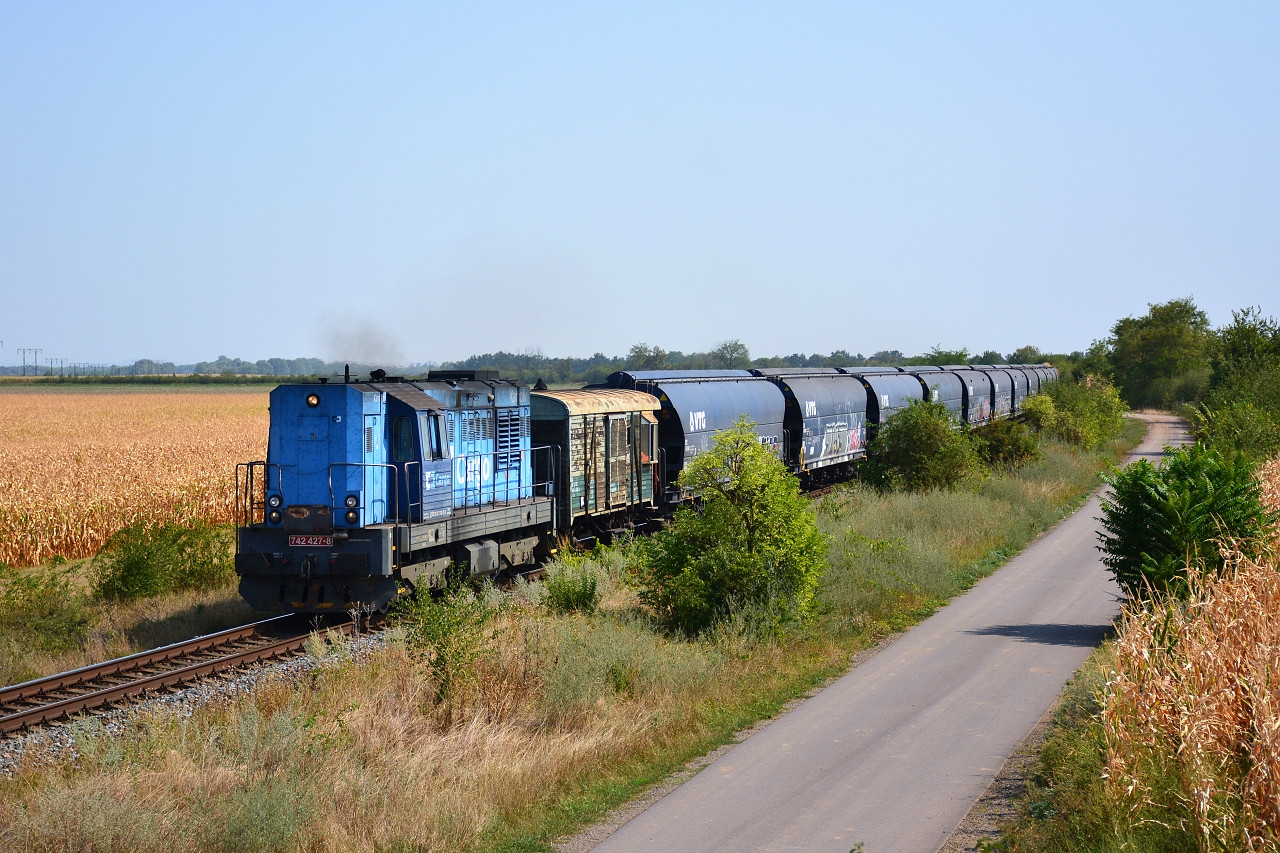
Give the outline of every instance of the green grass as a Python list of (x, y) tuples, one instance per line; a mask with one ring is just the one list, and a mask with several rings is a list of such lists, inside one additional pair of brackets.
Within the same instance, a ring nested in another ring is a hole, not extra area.
[(882, 493), (860, 483), (842, 487), (825, 498), (819, 516), (830, 542), (829, 565), (819, 597), (829, 617), (857, 630), (876, 628), (895, 630), (913, 622), (999, 567), (1041, 533), (1077, 509), (1098, 483), (1097, 476), (1107, 462), (1138, 442), (1143, 426), (1130, 427), (1104, 455), (1085, 455), (1055, 442), (1044, 442), (1040, 459), (1012, 473), (991, 477), (967, 489), (922, 493)]
[(1106, 742), (1099, 715), (1099, 697), (1115, 654), (1110, 643), (1096, 650), (1067, 687), (1056, 708), (1051, 730), (1038, 756), (1018, 818), (1004, 830), (1004, 837), (992, 850), (1028, 853), (1120, 853), (1124, 851), (1151, 851), (1161, 853), (1192, 853), (1198, 849), (1193, 833), (1156, 821), (1132, 819), (1104, 790)]
[[(0, 685), (9, 685), (254, 621), (258, 616), (237, 596), (234, 575), (230, 570), (230, 531), (210, 529), (191, 533), (210, 549), (225, 553), (222, 571), (201, 573), (199, 564), (193, 571), (191, 558), (182, 564), (188, 572), (182, 584), (165, 584), (165, 592), (122, 602), (96, 593), (95, 585), (103, 576), (103, 567), (94, 560), (55, 561), (48, 565), (19, 569), (0, 566)], [(169, 571), (162, 549), (151, 549), (149, 540), (135, 548), (145, 569)]]

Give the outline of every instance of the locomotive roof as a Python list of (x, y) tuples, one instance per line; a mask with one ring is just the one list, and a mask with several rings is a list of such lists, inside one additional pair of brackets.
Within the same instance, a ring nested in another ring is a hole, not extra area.
[(421, 390), (407, 383), (388, 383), (384, 384), (364, 383), (352, 385), (363, 391), (373, 391), (386, 393), (388, 397), (396, 399), (404, 403), (416, 411), (435, 409), (441, 408), (441, 404), (427, 395)]

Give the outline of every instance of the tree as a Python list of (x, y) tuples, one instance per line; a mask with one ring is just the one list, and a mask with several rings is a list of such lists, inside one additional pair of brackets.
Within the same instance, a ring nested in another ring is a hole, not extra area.
[(1234, 312), (1232, 324), (1216, 331), (1213, 336), (1210, 358), (1212, 373), (1211, 387), (1216, 388), (1234, 374), (1269, 370), (1280, 363), (1280, 326), (1274, 317), (1263, 317), (1260, 307), (1252, 307)]
[(1035, 347), (1030, 345), (1026, 345), (1018, 348), (1008, 355), (1008, 363), (1013, 364), (1032, 364), (1044, 362), (1045, 355)]
[(1280, 325), (1273, 317), (1263, 317), (1256, 307), (1233, 313), (1233, 323), (1214, 333), (1210, 358), (1212, 373), (1207, 404), (1212, 409), (1240, 402), (1247, 402), (1268, 413), (1275, 419), (1280, 420)]
[(722, 341), (708, 353), (709, 365), (714, 368), (729, 369), (747, 369), (751, 367), (751, 360), (748, 348), (740, 341), (736, 339)]
[(1148, 314), (1140, 318), (1124, 317), (1114, 325), (1109, 343), (1113, 377), (1125, 400), (1133, 407), (1154, 406), (1169, 407), (1195, 399), (1204, 388), (1209, 378), (1208, 350), (1210, 339), (1208, 317), (1194, 303), (1191, 297), (1151, 305)]
[(632, 345), (626, 358), (627, 367), (634, 370), (648, 370), (661, 369), (667, 366), (667, 352), (657, 346), (650, 347), (643, 342)]
[(541, 367), (546, 360), (541, 348), (536, 346), (526, 346), (521, 353), (514, 357), (518, 376), (525, 378), (529, 378), (541, 372)]
[(681, 474), (680, 485), (699, 494), (700, 506), (679, 508), (672, 525), (644, 542), (642, 562), (636, 570), (640, 597), (666, 626), (691, 634), (697, 634), (738, 608), (767, 607), (778, 619), (802, 617), (808, 613), (825, 563), (826, 545), (809, 502), (800, 491), (799, 483), (780, 460), (759, 442), (752, 423), (742, 418), (732, 428), (718, 433), (710, 450), (692, 459)]
[(846, 350), (840, 349), (834, 351), (826, 358), (823, 366), (830, 367), (843, 367), (854, 366), (858, 364), (860, 359), (849, 354)]
[(1216, 448), (1227, 454), (1240, 453), (1255, 462), (1271, 457), (1280, 449), (1280, 325), (1273, 317), (1264, 317), (1258, 307), (1233, 312), (1233, 323), (1215, 332), (1210, 347), (1211, 378), (1209, 392), (1191, 418), (1197, 441)]
[(903, 353), (898, 350), (892, 350), (890, 351), (878, 351), (874, 353), (866, 360), (868, 364), (880, 366), (895, 366), (903, 364), (905, 360)]
[(1114, 372), (1112, 368), (1111, 354), (1108, 342), (1104, 340), (1094, 340), (1088, 350), (1079, 354), (1074, 360), (1074, 365), (1070, 371), (1063, 369), (1064, 365), (1056, 364), (1063, 380), (1076, 376), (1092, 376), (1101, 377), (1113, 382)]
[(930, 351), (923, 356), (924, 363), (932, 365), (961, 364), (967, 364), (970, 357), (966, 348), (955, 350), (943, 350), (940, 345), (935, 345)]

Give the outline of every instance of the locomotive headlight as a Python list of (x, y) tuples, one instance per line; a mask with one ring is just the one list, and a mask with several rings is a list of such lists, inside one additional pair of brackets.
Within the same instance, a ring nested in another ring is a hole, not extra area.
[(358, 496), (354, 494), (349, 494), (345, 500), (345, 506), (349, 508), (354, 508), (358, 506), (359, 500)]
[(348, 524), (357, 524), (359, 520), (359, 512), (354, 509), (346, 511), (345, 518)]
[(277, 509), (272, 509), (268, 515), (268, 520), (272, 523), (279, 524), (282, 520), (282, 515), (281, 511)]
[(279, 508), (282, 504), (282, 499), (280, 495), (276, 494), (273, 494), (268, 497), (267, 502), (271, 508)]
[(307, 396), (306, 401), (307, 406), (313, 408), (317, 407), (320, 402), (319, 394), (312, 393)]

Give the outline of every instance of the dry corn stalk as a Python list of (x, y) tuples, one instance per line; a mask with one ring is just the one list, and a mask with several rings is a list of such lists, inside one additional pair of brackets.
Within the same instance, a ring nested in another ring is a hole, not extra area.
[(21, 566), (41, 563), (55, 556), (70, 558), (92, 556), (116, 530), (134, 523), (148, 521), (183, 523), (199, 517), (218, 524), (233, 521), (235, 463), (264, 456), (268, 426), (267, 391), (70, 392), (0, 392), (0, 558), (0, 562)]
[(1193, 577), (1190, 600), (1125, 611), (1118, 643), (1118, 663), (1107, 685), (1103, 718), (1109, 749), (1107, 775), (1114, 794), (1131, 804), (1133, 816), (1169, 815), (1169, 820), (1190, 820), (1204, 850), (1280, 851), (1280, 573), (1273, 564), (1258, 564), (1234, 554), (1220, 578)]

